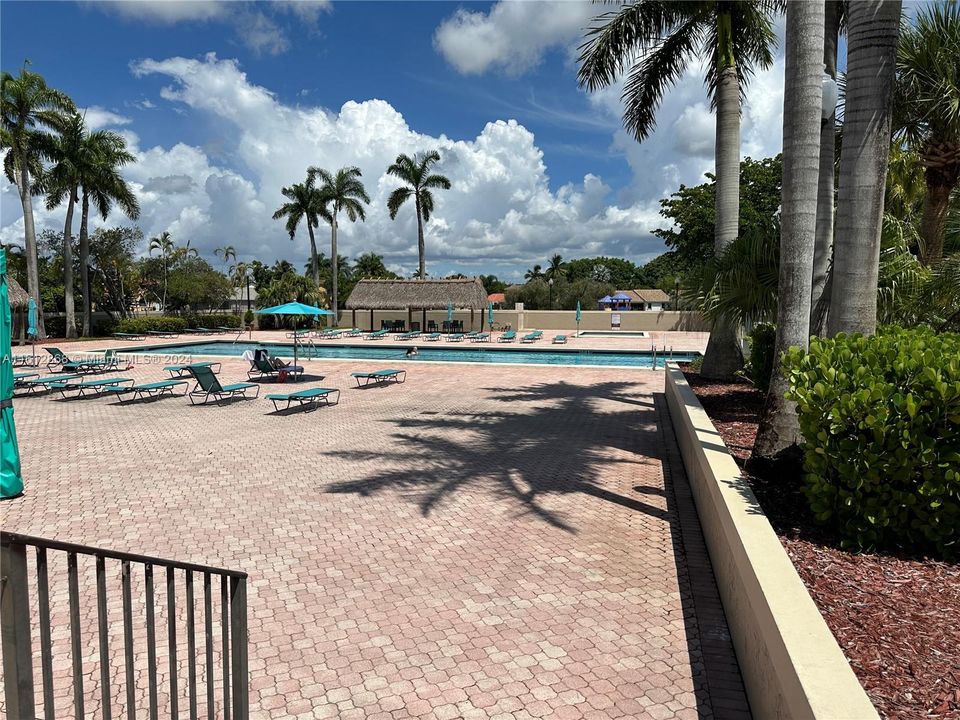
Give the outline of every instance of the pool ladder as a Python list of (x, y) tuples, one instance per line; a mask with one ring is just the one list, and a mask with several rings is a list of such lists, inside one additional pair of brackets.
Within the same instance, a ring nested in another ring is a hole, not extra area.
[[(661, 355), (663, 356), (664, 369), (667, 363), (672, 361), (673, 357), (673, 349), (671, 345), (668, 352), (668, 347), (664, 344)], [(652, 344), (651, 350), (652, 354), (652, 369), (657, 370), (657, 355), (658, 351), (656, 345)]]

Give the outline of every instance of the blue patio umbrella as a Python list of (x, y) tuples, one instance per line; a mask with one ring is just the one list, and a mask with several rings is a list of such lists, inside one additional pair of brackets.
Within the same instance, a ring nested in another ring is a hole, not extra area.
[[(332, 311), (298, 302), (290, 302), (281, 305), (260, 309), (255, 312), (259, 314), (285, 316), (308, 316), (317, 317), (323, 315), (334, 315)], [(294, 365), (297, 365), (299, 340), (294, 335)]]
[(578, 338), (579, 336), (579, 328), (581, 320), (581, 304), (578, 299), (576, 306), (576, 313), (577, 333)]
[(613, 298), (611, 296), (607, 295), (608, 296), (605, 296), (599, 300), (599, 304), (610, 304), (613, 302)]
[(26, 333), (31, 342), (32, 355), (35, 355), (35, 346), (33, 342), (38, 337), (37, 318), (37, 304), (33, 297), (30, 297), (28, 301), (28, 325)]
[(0, 250), (0, 355), (2, 359), (0, 366), (0, 498), (4, 499), (17, 497), (23, 493), (23, 485), (19, 452), (14, 420), (13, 395), (14, 379), (13, 375), (11, 343), (12, 339), (12, 320), (8, 297), (6, 262), (6, 254)]
[(494, 321), (494, 312), (493, 303), (489, 301), (488, 306), (488, 323), (492, 329)]

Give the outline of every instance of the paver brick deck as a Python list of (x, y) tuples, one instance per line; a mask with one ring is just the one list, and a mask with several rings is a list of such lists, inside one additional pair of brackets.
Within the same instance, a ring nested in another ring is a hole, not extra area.
[[(725, 630), (688, 493), (674, 496), (672, 483), (685, 482), (654, 395), (662, 390), (663, 374), (640, 370), (427, 364), (410, 365), (407, 383), (366, 389), (351, 387), (349, 372), (377, 367), (369, 361), (308, 361), (304, 386), (340, 387), (341, 404), (312, 413), (275, 415), (266, 399), (194, 408), (183, 397), (121, 406), (113, 398), (65, 401), (42, 397), (15, 400), (27, 495), (0, 505), (5, 530), (248, 571), (252, 718), (531, 718), (698, 718), (744, 716), (730, 644), (714, 642)], [(68, 717), (71, 707), (65, 581), (53, 588), (57, 713)], [(86, 711), (97, 713), (100, 694), (94, 594), (83, 593)], [(712, 707), (707, 664), (716, 656), (733, 668), (733, 689)], [(113, 714), (120, 717), (123, 705), (122, 627), (112, 637)], [(160, 378), (160, 364), (140, 364), (123, 374), (144, 381)], [(245, 362), (225, 358), (221, 378), (243, 380)], [(705, 660), (697, 604), (713, 638)], [(119, 578), (111, 574), (111, 598), (119, 598)], [(147, 682), (138, 656), (138, 690)], [(161, 682), (165, 677), (165, 649), (160, 647)], [(94, 587), (89, 566), (80, 583)], [(158, 635), (166, 619), (158, 602)]]

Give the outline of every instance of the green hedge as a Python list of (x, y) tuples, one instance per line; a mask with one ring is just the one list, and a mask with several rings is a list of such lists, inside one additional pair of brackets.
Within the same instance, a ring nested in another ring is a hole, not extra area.
[(764, 392), (768, 390), (773, 369), (773, 363), (775, 354), (776, 336), (776, 327), (769, 323), (760, 323), (753, 328), (749, 334), (750, 348), (749, 362), (747, 370), (748, 375), (756, 387)]
[[(45, 330), (48, 338), (64, 338), (66, 334), (66, 317), (47, 317), (44, 322)], [(108, 337), (111, 333), (116, 332), (117, 322), (109, 318), (102, 319), (94, 319), (92, 323), (92, 328), (91, 336), (96, 337)], [(76, 326), (79, 333), (82, 329), (82, 315), (76, 314)]]
[(945, 557), (960, 556), (960, 334), (935, 334), (927, 329), (895, 329), (867, 338), (858, 335), (812, 340), (808, 354), (794, 348), (785, 353), (783, 367), (792, 387), (787, 397), (796, 402), (804, 441), (805, 493), (817, 518), (836, 527), (845, 545), (861, 549), (898, 546), (916, 552), (936, 552)]
[(142, 333), (158, 331), (165, 332), (180, 332), (188, 327), (186, 320), (180, 317), (164, 316), (150, 316), (142, 317), (130, 318), (123, 320), (118, 323), (116, 332), (129, 333)]
[(203, 327), (216, 327), (221, 326), (234, 328), (238, 328), (242, 326), (242, 319), (240, 315), (232, 314), (203, 314), (186, 312), (179, 315), (187, 323), (186, 327), (190, 328)]

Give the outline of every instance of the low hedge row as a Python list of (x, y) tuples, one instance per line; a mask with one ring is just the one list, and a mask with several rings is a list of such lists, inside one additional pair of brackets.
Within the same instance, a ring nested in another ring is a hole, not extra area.
[(960, 334), (936, 334), (926, 329), (893, 329), (871, 337), (839, 335), (831, 339), (812, 339), (807, 354), (794, 347), (784, 355), (783, 367), (792, 387), (786, 397), (796, 402), (804, 442), (805, 493), (818, 520), (835, 525), (846, 545), (860, 549), (898, 546), (916, 552), (933, 552), (946, 557), (960, 556)]
[(129, 333), (141, 333), (158, 331), (163, 332), (180, 332), (184, 330), (188, 327), (187, 321), (181, 317), (167, 316), (151, 316), (147, 317), (142, 317), (128, 318), (119, 322), (117, 326), (117, 332)]

